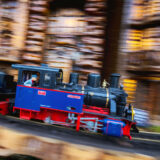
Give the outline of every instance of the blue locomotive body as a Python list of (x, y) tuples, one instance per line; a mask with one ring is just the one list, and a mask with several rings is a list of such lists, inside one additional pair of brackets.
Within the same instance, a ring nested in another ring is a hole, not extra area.
[(77, 113), (82, 113), (83, 103), (84, 95), (80, 93), (77, 93), (62, 91), (57, 90), (40, 88), (36, 87), (29, 87), (21, 85), (18, 85), (17, 87), (16, 94), (15, 107), (19, 108), (26, 109), (34, 111), (40, 111), (40, 107), (46, 108), (53, 109), (70, 112)]

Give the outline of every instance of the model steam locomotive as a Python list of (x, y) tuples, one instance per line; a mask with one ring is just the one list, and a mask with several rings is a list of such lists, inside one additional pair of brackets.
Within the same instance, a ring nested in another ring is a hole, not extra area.
[[(131, 105), (127, 106), (126, 101), (127, 95), (123, 89), (122, 84), (119, 88), (119, 82), (120, 74), (111, 74), (109, 86), (105, 80), (101, 85), (101, 78), (99, 74), (95, 74), (93, 73), (88, 75), (87, 85), (83, 86), (78, 84), (79, 78), (79, 73), (71, 73), (69, 83), (63, 83), (63, 73), (62, 69), (50, 68), (48, 66), (44, 65), (38, 67), (36, 66), (30, 66), (15, 64), (11, 66), (19, 71), (18, 76), (18, 80), (16, 88), (15, 102), (9, 100), (13, 99), (14, 86), (13, 77), (0, 72), (0, 81), (1, 93), (7, 93), (7, 96), (2, 98), (0, 104), (0, 113), (4, 115), (7, 114), (12, 114), (18, 111), (20, 119), (25, 119), (30, 120), (32, 119), (41, 120), (47, 123), (66, 126), (76, 128), (77, 132), (81, 129), (93, 132), (99, 132), (105, 135), (116, 136), (120, 137), (124, 135), (129, 137), (131, 140), (130, 131), (131, 127), (135, 125), (133, 107), (132, 109)], [(25, 82), (29, 79), (31, 79), (33, 75), (36, 76), (35, 82), (28, 86)], [(3, 100), (7, 98), (7, 102)], [(7, 87), (9, 83), (11, 85)]]

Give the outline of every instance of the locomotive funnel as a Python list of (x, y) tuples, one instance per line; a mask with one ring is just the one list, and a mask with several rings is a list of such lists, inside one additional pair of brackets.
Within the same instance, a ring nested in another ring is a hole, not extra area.
[(87, 85), (91, 87), (96, 88), (100, 87), (100, 80), (101, 78), (99, 74), (92, 73), (88, 75), (88, 78)]
[(70, 77), (69, 83), (76, 84), (78, 84), (79, 78), (79, 74), (77, 73), (72, 73), (71, 72)]
[(120, 74), (116, 73), (112, 73), (114, 74), (111, 74), (110, 79), (110, 87), (113, 88), (118, 88), (119, 82)]

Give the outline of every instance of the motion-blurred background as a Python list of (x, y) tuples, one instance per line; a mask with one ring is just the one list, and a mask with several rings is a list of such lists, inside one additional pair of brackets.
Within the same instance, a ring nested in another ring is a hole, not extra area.
[(100, 73), (103, 79), (108, 80), (109, 75), (114, 72), (118, 72), (122, 75), (121, 82), (129, 95), (128, 102), (131, 102), (135, 107), (149, 111), (152, 118), (160, 119), (160, 90), (160, 0), (0, 0), (0, 69), (10, 74), (14, 75), (16, 80), (17, 76), (17, 72), (9, 67), (14, 63), (19, 63), (33, 65), (39, 65), (45, 63), (52, 67), (64, 68), (64, 81), (68, 82), (69, 72), (77, 72), (81, 74), (79, 83), (84, 84), (88, 73)]

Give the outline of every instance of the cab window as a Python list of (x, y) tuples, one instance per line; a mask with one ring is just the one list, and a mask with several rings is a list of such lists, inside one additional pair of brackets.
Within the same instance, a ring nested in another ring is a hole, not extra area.
[(51, 82), (51, 73), (45, 73), (44, 76), (44, 81), (43, 85), (47, 87), (49, 87)]
[(23, 71), (22, 73), (22, 77), (21, 84), (27, 86), (31, 86), (29, 87), (34, 86), (39, 86), (40, 73), (35, 71)]

